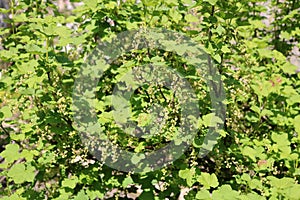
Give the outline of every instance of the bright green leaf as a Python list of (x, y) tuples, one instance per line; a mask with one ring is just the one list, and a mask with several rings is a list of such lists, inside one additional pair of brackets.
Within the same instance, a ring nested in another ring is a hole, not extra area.
[(10, 163), (20, 158), (19, 149), (19, 145), (17, 144), (7, 144), (5, 150), (0, 154), (5, 160), (5, 162)]
[(67, 187), (73, 189), (75, 188), (78, 182), (78, 177), (74, 176), (73, 177), (64, 179), (62, 182), (62, 187)]
[(219, 183), (217, 178), (215, 174), (211, 174), (203, 172), (198, 179), (198, 180), (205, 188), (209, 189), (211, 187), (215, 188), (216, 187), (220, 184)]

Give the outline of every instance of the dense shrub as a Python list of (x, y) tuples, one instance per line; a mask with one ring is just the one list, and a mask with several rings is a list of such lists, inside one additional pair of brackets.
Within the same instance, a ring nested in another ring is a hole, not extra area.
[[(185, 0), (149, 0), (137, 1), (85, 0), (71, 11), (58, 8), (56, 1), (45, 0), (19, 0), (18, 2), (12, 1), (9, 9), (1, 9), (1, 13), (7, 13), (10, 17), (7, 22), (10, 26), (0, 29), (3, 49), (0, 53), (1, 65), (0, 79), (1, 161), (0, 165), (1, 195), (4, 199), (99, 199), (107, 198), (172, 199), (182, 198), (193, 199), (299, 199), (300, 195), (299, 177), (300, 173), (299, 158), (300, 124), (299, 106), (300, 98), (300, 75), (294, 61), (298, 58), (300, 32), (299, 28), (300, 14), (299, 10), (300, 2), (295, 0), (277, 1), (234, 1), (203, 0), (199, 1)], [(167, 143), (174, 133), (172, 128), (176, 127), (176, 115), (171, 104), (172, 95), (168, 90), (157, 85), (141, 87), (131, 99), (136, 120), (142, 125), (146, 120), (148, 114), (141, 114), (147, 106), (156, 101), (166, 108), (170, 115), (174, 115), (163, 134), (142, 141), (125, 134), (111, 122), (111, 111), (106, 103), (118, 78), (127, 70), (135, 66), (153, 62), (162, 66), (168, 66), (190, 76), (188, 80), (193, 86), (198, 97), (201, 114), (198, 132), (192, 144), (185, 153), (173, 163), (155, 171), (145, 173), (123, 172), (111, 168), (96, 159), (82, 142), (79, 133), (74, 127), (72, 104), (72, 94), (76, 76), (86, 57), (90, 54), (100, 41), (110, 41), (119, 33), (144, 27), (153, 28), (163, 28), (182, 33), (199, 43), (212, 58), (220, 74), (226, 93), (226, 119), (217, 143), (211, 152), (202, 158), (197, 156), (201, 148), (201, 143), (210, 126), (209, 122), (213, 118), (209, 89), (202, 78), (194, 78), (197, 74), (180, 55), (173, 52), (153, 49), (143, 49), (120, 56), (105, 73), (98, 85), (96, 110), (100, 122), (106, 130), (111, 140), (128, 151), (143, 152), (159, 148)]]

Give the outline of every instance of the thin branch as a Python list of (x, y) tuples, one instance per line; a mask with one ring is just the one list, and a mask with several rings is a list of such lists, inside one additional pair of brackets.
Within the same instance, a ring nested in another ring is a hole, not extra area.
[(9, 135), (9, 132), (3, 127), (2, 122), (1, 122), (0, 126), (3, 131), (7, 134)]

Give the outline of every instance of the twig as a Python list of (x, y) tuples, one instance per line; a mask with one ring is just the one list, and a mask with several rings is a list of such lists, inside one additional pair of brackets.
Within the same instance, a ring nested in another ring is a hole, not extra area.
[(4, 134), (8, 134), (9, 136), (9, 132), (3, 127), (2, 123), (2, 121), (0, 125), (1, 129), (6, 133)]

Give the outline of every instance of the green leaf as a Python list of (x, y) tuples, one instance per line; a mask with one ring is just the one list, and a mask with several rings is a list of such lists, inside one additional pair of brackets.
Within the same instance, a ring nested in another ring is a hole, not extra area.
[(202, 121), (203, 125), (210, 127), (213, 127), (217, 126), (218, 123), (223, 123), (223, 122), (220, 118), (215, 115), (215, 113), (210, 113), (206, 115), (205, 114), (202, 118)]
[(47, 152), (44, 154), (40, 157), (39, 157), (37, 161), (39, 162), (37, 163), (44, 164), (53, 163), (55, 160), (55, 153), (53, 152)]
[(37, 151), (33, 150), (31, 150), (23, 149), (20, 155), (20, 157), (24, 157), (25, 158), (27, 162), (29, 162), (33, 160), (34, 155), (37, 155), (38, 153)]
[(266, 198), (257, 194), (258, 193), (251, 192), (253, 193), (249, 193), (245, 195), (241, 195), (240, 198), (240, 200), (266, 200)]
[(182, 19), (182, 15), (175, 9), (171, 9), (169, 13), (170, 17), (177, 23)]
[(193, 22), (198, 22), (199, 20), (197, 17), (191, 14), (187, 14), (185, 17), (185, 20), (190, 23)]
[(168, 16), (164, 15), (162, 15), (161, 20), (162, 25), (163, 24), (167, 24), (169, 21), (169, 20)]
[(212, 195), (212, 199), (215, 200), (238, 200), (239, 198), (239, 193), (236, 191), (232, 190), (231, 186), (229, 185), (223, 185), (217, 190), (213, 191)]
[(27, 18), (25, 13), (21, 13), (19, 14), (14, 16), (14, 22), (23, 22), (23, 23), (27, 21), (29, 19)]
[(34, 54), (41, 54), (46, 53), (46, 50), (42, 48), (35, 44), (30, 44), (26, 45), (26, 48), (27, 52)]
[(223, 45), (221, 49), (222, 52), (225, 53), (229, 53), (232, 51), (226, 46), (228, 45)]
[(142, 0), (143, 4), (146, 6), (155, 6), (159, 4), (160, 2), (161, 1), (153, 0)]
[(75, 188), (78, 182), (78, 177), (74, 176), (73, 177), (64, 179), (62, 182), (62, 187), (67, 187), (73, 189)]
[(245, 180), (243, 181), (249, 182), (251, 179), (250, 175), (245, 173), (243, 173), (241, 177), (241, 180)]
[(27, 198), (22, 197), (22, 196), (15, 193), (10, 196), (6, 196), (0, 198), (3, 200), (27, 200)]
[(12, 113), (10, 108), (8, 106), (4, 106), (0, 109), (0, 113), (3, 113), (1, 114), (3, 115), (0, 114), (0, 119), (4, 119), (12, 117)]
[(250, 180), (248, 184), (251, 189), (257, 189), (262, 188), (262, 182), (261, 181), (256, 179), (251, 179), (253, 180)]
[(273, 116), (274, 113), (270, 110), (264, 109), (263, 109), (261, 113), (261, 116), (269, 116), (267, 117)]
[(109, 9), (115, 9), (113, 8), (117, 7), (117, 3), (112, 1), (111, 1), (107, 4), (105, 4), (105, 7)]
[(289, 188), (295, 185), (295, 183), (294, 179), (285, 177), (281, 178), (277, 178), (273, 176), (268, 176), (267, 178), (270, 182), (271, 185), (277, 188), (279, 188), (284, 189)]
[(165, 3), (169, 5), (175, 6), (178, 5), (178, 0), (164, 0)]
[(95, 10), (96, 7), (97, 9), (98, 0), (85, 0), (83, 1), (85, 5), (89, 8), (93, 10)]
[(285, 31), (282, 31), (280, 35), (280, 37), (284, 39), (289, 40), (292, 36), (289, 32)]
[(24, 62), (19, 65), (18, 64), (18, 69), (22, 75), (23, 74), (30, 73), (31, 71), (31, 73), (35, 71), (35, 67), (39, 66), (38, 65), (38, 62), (36, 60), (32, 60), (28, 62)]
[(216, 55), (213, 55), (214, 60), (215, 60), (219, 63), (221, 63), (222, 60), (220, 55), (218, 54), (214, 54)]
[(191, 168), (191, 169), (180, 170), (179, 173), (179, 177), (186, 180), (188, 186), (191, 187), (195, 182), (194, 178), (195, 172), (195, 168)]
[(47, 24), (47, 26), (44, 26), (42, 30), (39, 30), (48, 37), (58, 36), (57, 35), (56, 31), (57, 25), (53, 23), (49, 23), (51, 24)]
[(217, 0), (203, 0), (206, 2), (210, 3), (212, 5), (217, 5), (215, 4), (219, 1)]
[(294, 127), (296, 132), (300, 135), (300, 115), (298, 115), (294, 118), (293, 123)]
[(59, 27), (55, 27), (54, 30), (55, 34), (56, 34), (61, 37), (66, 37), (64, 38), (68, 37), (71, 37), (72, 31), (68, 28), (64, 26), (57, 26)]
[(266, 25), (261, 21), (263, 20), (253, 20), (249, 19), (249, 23), (251, 24), (253, 28), (265, 28)]
[(256, 159), (256, 151), (252, 148), (248, 146), (244, 147), (242, 151), (243, 155), (250, 157), (255, 163)]
[(298, 200), (300, 196), (300, 185), (298, 184), (296, 184), (294, 185), (288, 189), (286, 190), (285, 195), (286, 193), (286, 198), (290, 200)]
[(86, 194), (84, 190), (83, 189), (79, 192), (78, 193), (74, 199), (75, 200), (89, 200), (89, 198)]
[(283, 65), (280, 65), (280, 67), (283, 71), (284, 73), (291, 74), (295, 74), (298, 67), (288, 62)]
[(25, 139), (25, 134), (23, 133), (14, 133), (10, 134), (10, 137), (12, 140), (21, 141)]
[(211, 174), (203, 172), (198, 179), (198, 180), (205, 188), (209, 189), (211, 187), (215, 188), (216, 187), (220, 184), (219, 183), (217, 178), (215, 174)]
[(273, 132), (271, 136), (272, 140), (278, 144), (281, 148), (284, 146), (289, 146), (290, 144), (288, 137), (288, 134), (286, 133), (278, 134), (280, 133)]
[(198, 191), (196, 195), (196, 199), (203, 200), (210, 200), (211, 198), (211, 196), (208, 190), (203, 190), (203, 189), (199, 191)]
[(257, 49), (258, 52), (262, 59), (263, 58), (273, 58), (274, 56), (273, 51), (268, 49)]
[(258, 106), (254, 105), (253, 105), (249, 108), (258, 114), (262, 113), (261, 112), (260, 108)]
[(287, 101), (288, 105), (291, 106), (295, 104), (295, 103), (299, 103), (300, 101), (300, 95), (298, 94), (291, 94), (293, 95), (289, 95)]
[(213, 33), (215, 33), (215, 32), (219, 34), (220, 35), (224, 34), (226, 31), (221, 25), (217, 25), (219, 26), (217, 28), (212, 30)]
[[(113, 117), (112, 111), (108, 112), (104, 112), (102, 113), (98, 116), (99, 118), (99, 122), (104, 124), (105, 123), (112, 122), (110, 121), (114, 118)], [(116, 119), (119, 120), (119, 119), (120, 118)]]
[(35, 175), (35, 168), (32, 166), (28, 166), (27, 169), (23, 163), (19, 163), (12, 166), (8, 173), (8, 176), (11, 177), (16, 184), (20, 184), (24, 182), (33, 182)]
[(97, 199), (95, 198), (103, 199), (104, 195), (104, 194), (97, 190), (95, 191), (87, 189), (86, 192), (87, 196), (88, 194), (89, 199)]
[(273, 50), (273, 55), (275, 59), (276, 57), (276, 60), (281, 61), (286, 61), (286, 57), (280, 52), (276, 50)]
[(27, 165), (25, 174), (23, 175), (25, 180), (25, 181), (29, 182), (33, 182), (35, 177), (35, 171), (36, 171), (35, 167), (31, 165)]
[(134, 182), (131, 177), (132, 176), (129, 176), (127, 177), (123, 180), (122, 185), (124, 188), (131, 184), (135, 183)]
[(11, 163), (16, 160), (20, 158), (18, 155), (19, 155), (19, 145), (17, 144), (7, 144), (5, 150), (0, 154), (5, 160), (5, 162), (10, 163)]
[[(135, 147), (134, 152), (138, 153), (145, 149), (146, 143), (144, 142), (140, 142), (136, 148)], [(145, 136), (142, 137), (145, 138)]]

